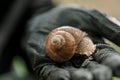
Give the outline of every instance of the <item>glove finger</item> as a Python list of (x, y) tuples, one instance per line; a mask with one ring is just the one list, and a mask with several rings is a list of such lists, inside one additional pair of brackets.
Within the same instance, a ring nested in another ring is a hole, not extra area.
[(71, 76), (71, 79), (74, 80), (93, 80), (93, 76), (92, 75), (88, 70), (84, 69), (79, 69), (75, 71), (74, 71)]
[(93, 74), (94, 80), (112, 80), (112, 73), (111, 69), (104, 65), (98, 64), (98, 63), (93, 61), (89, 61), (86, 65), (87, 66), (83, 66), (85, 67)]
[(93, 76), (91, 72), (83, 68), (76, 68), (70, 67), (66, 69), (69, 71), (71, 78), (71, 80), (93, 80)]
[(63, 69), (59, 69), (55, 71), (53, 71), (51, 72), (47, 79), (48, 80), (69, 80), (70, 76), (68, 71)]
[(112, 71), (114, 76), (116, 76), (120, 77), (120, 54), (112, 48), (110, 46), (102, 44), (98, 44), (100, 45), (97, 45), (97, 47), (99, 50), (100, 51), (96, 51), (98, 52), (93, 55), (93, 56), (98, 63), (99, 61), (99, 63), (107, 66), (111, 68)]

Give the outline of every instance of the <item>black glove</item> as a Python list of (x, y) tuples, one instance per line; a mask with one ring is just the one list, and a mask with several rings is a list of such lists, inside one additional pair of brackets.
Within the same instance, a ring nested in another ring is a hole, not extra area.
[[(103, 34), (100, 33), (104, 30), (102, 29), (98, 31), (98, 25), (104, 25), (104, 27), (112, 26), (113, 25), (118, 27), (119, 26), (111, 22), (101, 13), (95, 10), (86, 9), (86, 8), (78, 6), (60, 6), (55, 8), (54, 8), (43, 14), (38, 14), (31, 19), (28, 26), (29, 26), (28, 31), (26, 47), (29, 55), (31, 55), (32, 53), (33, 58), (32, 62), (33, 64), (33, 68), (38, 77), (39, 80), (111, 80), (112, 78), (112, 72), (115, 76), (119, 76), (120, 78), (119, 72), (120, 74), (120, 69), (118, 68), (120, 65), (120, 56), (115, 50), (108, 46), (109, 45), (104, 44), (104, 40), (101, 38), (103, 37), (105, 33)], [(46, 53), (44, 49), (45, 40), (48, 33), (55, 28), (59, 27), (60, 26), (66, 26), (66, 25), (75, 27), (80, 29), (88, 33), (88, 35), (93, 41), (96, 44), (97, 48), (95, 53), (93, 54), (92, 59), (89, 59), (83, 58), (80, 56), (75, 56), (70, 60), (67, 62), (62, 63), (58, 63), (53, 61), (48, 57), (47, 58)], [(110, 36), (114, 36), (112, 34), (106, 35), (104, 36), (106, 37), (111, 39)], [(101, 19), (103, 20), (107, 20), (108, 22), (109, 23), (102, 22), (101, 24)], [(103, 24), (108, 24), (110, 23), (112, 25), (105, 25)], [(107, 34), (107, 28), (105, 28), (106, 32)], [(98, 21), (97, 22), (97, 23), (94, 22)], [(101, 43), (103, 44), (98, 44)]]
[(99, 50), (93, 55), (95, 60), (101, 64), (105, 65), (111, 68), (112, 71), (114, 76), (119, 76), (120, 78), (120, 54), (112, 48), (110, 46), (102, 44), (98, 44), (100, 45), (97, 45), (97, 47)]
[(49, 76), (48, 76), (47, 80), (70, 80), (70, 75), (68, 71), (64, 69), (57, 69), (52, 71), (51, 72)]

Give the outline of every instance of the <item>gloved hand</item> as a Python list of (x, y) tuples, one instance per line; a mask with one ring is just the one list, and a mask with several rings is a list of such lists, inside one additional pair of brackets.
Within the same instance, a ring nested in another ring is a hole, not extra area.
[[(112, 48), (106, 44), (105, 43), (103, 39), (103, 37), (107, 37), (108, 39), (113, 40), (113, 42), (117, 41), (119, 46), (119, 41), (111, 38), (117, 38), (115, 37), (117, 36), (113, 37), (113, 34), (118, 35), (114, 30), (117, 31), (119, 27), (119, 26), (114, 23), (109, 21), (109, 19), (107, 19), (105, 15), (104, 15), (98, 11), (78, 6), (59, 6), (57, 7), (52, 9), (46, 12), (41, 14), (37, 13), (37, 15), (32, 18), (29, 22), (28, 26), (27, 35), (26, 48), (28, 52), (28, 55), (32, 55), (33, 59), (32, 61), (33, 65), (33, 68), (39, 80), (110, 80), (112, 79), (112, 75), (120, 77), (120, 55)], [(69, 61), (61, 63), (58, 63), (52, 60), (47, 56), (44, 48), (45, 42), (46, 37), (49, 32), (55, 28), (62, 26), (66, 26), (64, 25), (72, 26), (80, 29), (84, 31), (85, 31), (92, 40), (96, 46), (97, 47), (95, 52), (91, 57), (93, 58), (89, 58), (87, 59), (80, 56), (73, 56)], [(108, 28), (108, 33), (110, 30), (113, 32), (108, 35), (107, 30)], [(115, 29), (112, 29), (113, 27), (114, 24)], [(101, 22), (101, 20), (105, 21), (106, 22)], [(102, 29), (100, 30), (98, 32), (98, 29)]]

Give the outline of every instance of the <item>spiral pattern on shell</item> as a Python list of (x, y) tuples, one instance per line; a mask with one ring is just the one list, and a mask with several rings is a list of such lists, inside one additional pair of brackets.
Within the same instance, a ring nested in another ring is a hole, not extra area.
[(49, 33), (46, 39), (45, 48), (48, 56), (53, 60), (58, 62), (62, 62), (67, 61), (71, 58), (72, 58), (72, 57), (76, 51), (78, 44), (83, 38), (86, 34), (86, 33), (76, 28), (71, 27), (67, 26), (62, 26), (64, 27), (60, 27), (53, 30)]

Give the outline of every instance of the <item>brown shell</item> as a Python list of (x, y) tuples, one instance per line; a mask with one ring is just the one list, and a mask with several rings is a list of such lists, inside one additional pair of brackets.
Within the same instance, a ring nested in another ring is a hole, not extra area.
[(67, 26), (62, 26), (64, 27), (60, 27), (53, 30), (49, 33), (46, 39), (46, 43), (45, 46), (47, 54), (51, 59), (58, 62), (62, 62), (67, 61), (74, 55), (77, 48), (78, 44), (82, 39), (85, 35), (85, 32), (80, 31), (79, 29)]

